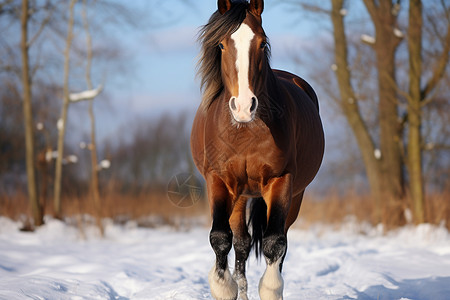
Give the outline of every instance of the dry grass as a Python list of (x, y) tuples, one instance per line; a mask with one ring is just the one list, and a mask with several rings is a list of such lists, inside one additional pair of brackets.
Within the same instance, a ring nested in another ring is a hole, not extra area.
[[(367, 222), (373, 225), (379, 224), (376, 214), (376, 205), (374, 200), (368, 195), (358, 195), (355, 193), (350, 193), (344, 197), (333, 193), (324, 198), (313, 197), (315, 195), (306, 195), (303, 201), (299, 217), (301, 226), (308, 226), (315, 223), (323, 223), (338, 226), (344, 223), (345, 219), (352, 215), (358, 222)], [(450, 191), (439, 194), (434, 194), (426, 196), (425, 205), (425, 221), (430, 224), (443, 225), (450, 230)], [(395, 205), (401, 205), (400, 210), (394, 209), (394, 205), (387, 203), (381, 210), (381, 221), (385, 226), (386, 229), (393, 229), (408, 223), (413, 223), (412, 214), (411, 201), (407, 198), (403, 203)], [(400, 212), (400, 215), (394, 211)]]
[(5, 216), (15, 220), (23, 219), (31, 215), (28, 203), (28, 199), (26, 195), (22, 192), (18, 192), (14, 197), (12, 197), (5, 195), (0, 195), (0, 216)]
[(365, 221), (374, 224), (375, 222), (375, 213), (374, 204), (371, 200), (370, 197), (357, 195), (352, 193), (344, 197), (334, 193), (330, 193), (327, 197), (321, 198), (306, 194), (301, 207), (298, 223), (304, 228), (316, 223), (323, 223), (338, 226), (343, 223), (348, 216), (353, 216), (359, 222)]
[(447, 191), (446, 193), (430, 195), (427, 199), (426, 206), (425, 214), (425, 218), (429, 223), (436, 224), (440, 224), (445, 221), (445, 225), (450, 231), (450, 191)]
[[(63, 218), (74, 218), (79, 222), (83, 222), (92, 218), (97, 219), (109, 218), (118, 223), (124, 223), (130, 220), (136, 220), (139, 226), (152, 227), (164, 225), (170, 225), (176, 227), (193, 224), (198, 224), (207, 223), (209, 216), (209, 209), (206, 201), (199, 201), (190, 207), (178, 207), (171, 202), (165, 192), (155, 192), (151, 193), (141, 193), (133, 195), (122, 195), (118, 193), (108, 193), (101, 198), (101, 210), (97, 211), (90, 196), (81, 197), (77, 196), (69, 196), (63, 197), (61, 205)], [(29, 226), (31, 215), (27, 197), (23, 192), (11, 197), (4, 195), (0, 196), (0, 216), (4, 216), (14, 220), (19, 220), (23, 222), (25, 226)], [(45, 204), (44, 211), (44, 215), (54, 215), (52, 199), (48, 199)], [(189, 220), (188, 224), (185, 220)]]
[[(187, 224), (209, 224), (209, 209), (206, 201), (200, 201), (188, 208), (180, 208), (171, 203), (164, 191), (149, 193), (142, 193), (131, 195), (124, 195), (113, 192), (106, 193), (101, 200), (102, 210), (97, 212), (89, 196), (80, 197), (76, 196), (67, 196), (62, 200), (63, 216), (82, 218), (87, 215), (98, 219), (109, 218), (118, 223), (123, 223), (130, 220), (136, 220), (140, 226), (151, 227), (163, 225), (170, 225), (176, 227), (181, 227)], [(332, 225), (337, 227), (344, 223), (350, 215), (359, 222), (367, 222), (373, 225), (377, 224), (374, 201), (368, 196), (357, 195), (356, 193), (350, 193), (345, 197), (331, 192), (327, 197), (318, 198), (310, 194), (306, 195), (302, 205), (297, 226), (306, 227), (316, 223), (323, 223)], [(429, 195), (426, 200), (426, 221), (431, 224), (444, 225), (450, 230), (450, 192), (440, 194)], [(21, 220), (26, 224), (31, 215), (26, 194), (18, 194), (13, 198), (5, 196), (0, 196), (0, 215), (16, 220)], [(396, 220), (395, 216), (391, 216), (389, 207), (382, 209), (382, 220)], [(53, 215), (51, 200), (48, 200), (45, 207), (45, 214)], [(385, 227), (389, 229), (404, 225), (392, 222)], [(405, 200), (405, 208), (410, 207)]]
[(175, 206), (168, 198), (166, 193), (161, 192), (155, 193), (144, 193), (132, 196), (128, 195), (112, 194), (104, 196), (101, 201), (102, 208), (98, 215), (92, 201), (88, 197), (72, 199), (66, 199), (66, 205), (63, 204), (64, 209), (63, 213), (66, 215), (71, 215), (75, 213), (80, 214), (86, 214), (102, 218), (110, 218), (118, 222), (124, 222), (130, 220), (135, 220), (139, 221), (139, 225), (144, 226), (151, 227), (163, 224), (167, 224), (177, 226), (179, 220), (184, 219), (202, 217), (206, 215), (207, 207), (206, 203), (201, 201), (190, 207), (184, 208)]

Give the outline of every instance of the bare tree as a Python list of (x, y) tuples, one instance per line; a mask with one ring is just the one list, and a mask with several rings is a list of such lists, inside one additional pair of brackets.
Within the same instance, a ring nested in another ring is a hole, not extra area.
[[(422, 19), (423, 10), (421, 0), (409, 0), (409, 22), (406, 36), (402, 31), (399, 17), (402, 1), (382, 0), (362, 0), (371, 20), (375, 35), (363, 34), (360, 39), (374, 55), (373, 67), (376, 71), (377, 81), (376, 94), (371, 97), (377, 100), (376, 114), (378, 117), (375, 131), (363, 113), (365, 105), (363, 98), (365, 85), (357, 86), (362, 80), (364, 73), (353, 60), (358, 60), (360, 55), (368, 55), (356, 48), (356, 53), (350, 54), (350, 47), (354, 48), (346, 30), (347, 7), (351, 2), (343, 0), (331, 0), (331, 9), (304, 1), (293, 0), (292, 3), (299, 4), (308, 11), (329, 15), (332, 24), (334, 45), (334, 69), (339, 95), (328, 87), (324, 87), (337, 101), (352, 130), (361, 153), (372, 194), (378, 203), (376, 216), (379, 221), (398, 224), (404, 222), (403, 210), (407, 205), (405, 198), (406, 186), (411, 196), (415, 222), (424, 222), (424, 204), (423, 153), (425, 149), (422, 136), (423, 109), (432, 99), (448, 65), (450, 45), (449, 8), (441, 0), (442, 15), (434, 15), (430, 22), (444, 18), (445, 30), (439, 43), (439, 53), (425, 53), (422, 49), (424, 39), (421, 33), (424, 27)], [(407, 52), (410, 62), (403, 66), (399, 61), (398, 50), (405, 37), (408, 41)], [(423, 69), (423, 60), (430, 61), (430, 56), (438, 57), (433, 62), (434, 68)], [(396, 76), (404, 73), (409, 74), (407, 81)], [(371, 69), (366, 64), (362, 69)], [(405, 178), (405, 166), (408, 173)]]
[(31, 90), (31, 83), (28, 48), (29, 50), (28, 29), (29, 9), (28, 0), (22, 0), (21, 31), (21, 42), (22, 64), (23, 99), (24, 126), (25, 130), (26, 163), (29, 202), (32, 212), (34, 221), (34, 225), (39, 226), (43, 224), (43, 212), (39, 203), (35, 167), (34, 138), (34, 125), (31, 101), (32, 97)]
[[(98, 175), (99, 167), (97, 155), (97, 148), (95, 127), (94, 100), (103, 89), (103, 84), (94, 89), (92, 81), (92, 76), (93, 68), (92, 64), (94, 52), (90, 30), (91, 24), (97, 32), (105, 29), (105, 22), (122, 25), (132, 25), (137, 22), (132, 18), (133, 12), (128, 10), (126, 6), (112, 1), (92, 1), (94, 2), (83, 1), (83, 7), (81, 11), (81, 21), (79, 25), (82, 25), (86, 36), (86, 45), (80, 46), (75, 43), (72, 45), (74, 26), (78, 26), (77, 18), (74, 14), (74, 8), (79, 1), (70, 1), (70, 15), (68, 21), (68, 30), (66, 40), (66, 46), (64, 54), (64, 75), (62, 115), (60, 123), (58, 142), (58, 158), (63, 155), (64, 139), (67, 123), (67, 114), (70, 103), (87, 100), (89, 104), (88, 112), (91, 123), (90, 130), (90, 135), (91, 141), (88, 146), (91, 156), (91, 180), (90, 189), (94, 205), (99, 216), (101, 211), (100, 202), (100, 191)], [(88, 90), (80, 93), (69, 93), (70, 61), (74, 59), (80, 60), (80, 57), (82, 61), (86, 60), (85, 73), (85, 80)], [(61, 218), (61, 194), (62, 168), (61, 163), (57, 159), (56, 164), (54, 194), (54, 204), (56, 215)], [(102, 59), (108, 61), (110, 66), (111, 57), (117, 55), (117, 51), (120, 47), (111, 47), (103, 48), (101, 53)], [(89, 8), (96, 12), (96, 18), (88, 21), (88, 7), (90, 4)], [(70, 57), (71, 51), (73, 51), (74, 57)]]
[(421, 133), (421, 103), (422, 93), (421, 86), (422, 64), (422, 28), (423, 24), (422, 9), (422, 4), (420, 0), (411, 0), (409, 4), (408, 44), (409, 56), (409, 82), (408, 109), (408, 121), (409, 125), (408, 138), (408, 164), (410, 179), (409, 183), (411, 196), (413, 201), (414, 214), (416, 222), (420, 223), (424, 223), (424, 190), (422, 166)]
[(98, 173), (99, 169), (97, 155), (96, 137), (95, 118), (93, 106), (94, 100), (102, 90), (103, 86), (101, 86), (94, 90), (91, 77), (92, 61), (93, 56), (91, 35), (89, 29), (89, 24), (87, 16), (87, 1), (83, 0), (83, 6), (82, 13), (83, 25), (86, 36), (86, 44), (87, 58), (85, 74), (86, 82), (88, 90), (77, 94), (69, 94), (69, 102), (76, 102), (85, 100), (89, 101), (89, 115), (91, 123), (91, 141), (88, 147), (91, 154), (91, 182), (90, 189), (96, 212), (97, 224), (100, 229), (102, 235), (105, 233), (101, 221), (101, 210), (100, 197)]
[(64, 53), (64, 74), (63, 97), (63, 103), (61, 117), (58, 123), (58, 136), (57, 153), (58, 153), (55, 166), (54, 197), (54, 209), (55, 217), (60, 218), (62, 217), (61, 204), (61, 190), (62, 170), (62, 166), (64, 150), (64, 143), (67, 120), (67, 116), (69, 105), (69, 79), (70, 57), (70, 53), (73, 37), (74, 15), (74, 7), (77, 1), (78, 0), (71, 0), (69, 9), (70, 15), (69, 17), (66, 41), (66, 47)]
[(386, 202), (385, 205), (387, 210), (392, 211), (395, 218), (401, 218), (403, 212), (402, 199), (404, 196), (404, 181), (402, 168), (401, 139), (400, 127), (398, 121), (398, 96), (396, 83), (396, 63), (395, 58), (397, 50), (403, 38), (402, 34), (398, 34), (398, 13), (392, 0), (382, 0), (378, 2), (371, 0), (364, 0), (364, 3), (369, 13), (375, 28), (375, 42), (372, 46), (375, 53), (378, 79), (378, 105), (380, 136), (380, 144), (381, 156), (379, 160), (381, 171), (381, 177), (383, 197)]
[(423, 161), (422, 153), (424, 149), (422, 139), (422, 133), (423, 107), (433, 100), (433, 93), (437, 86), (444, 76), (449, 61), (450, 43), (450, 10), (442, 0), (442, 6), (447, 22), (446, 34), (442, 38), (442, 51), (438, 58), (432, 71), (432, 75), (423, 88), (421, 84), (424, 74), (422, 66), (423, 62), (422, 36), (423, 26), (423, 6), (421, 0), (409, 0), (409, 7), (408, 40), (409, 62), (409, 94), (407, 95), (408, 141), (407, 149), (408, 157), (407, 165), (409, 170), (409, 190), (411, 194), (415, 220), (418, 224), (425, 221), (424, 200)]
[[(91, 175), (91, 186), (94, 204), (98, 213), (100, 212), (100, 199), (98, 177), (98, 170), (97, 166), (98, 164), (97, 153), (96, 138), (95, 117), (93, 109), (94, 98), (89, 100), (89, 115), (91, 122), (91, 170), (92, 168)], [(86, 76), (86, 80), (89, 91), (93, 89), (93, 86), (91, 78), (92, 52), (92, 39), (89, 30), (89, 25), (87, 17), (87, 4), (86, 0), (83, 0), (83, 20), (86, 36), (87, 55)]]

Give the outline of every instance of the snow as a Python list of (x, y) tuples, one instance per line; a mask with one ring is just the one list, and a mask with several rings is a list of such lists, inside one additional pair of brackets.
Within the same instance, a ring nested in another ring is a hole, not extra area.
[(101, 161), (99, 165), (99, 169), (106, 169), (110, 168), (111, 164), (111, 162), (109, 160), (105, 159)]
[(71, 163), (77, 163), (78, 161), (78, 157), (75, 155), (70, 155), (67, 157), (67, 161)]
[[(167, 227), (149, 229), (138, 227), (135, 222), (129, 222), (124, 225), (116, 225), (105, 219), (105, 237), (101, 238), (97, 228), (87, 224), (77, 227), (47, 217), (46, 224), (33, 233), (19, 231), (20, 223), (0, 217), (0, 299), (184, 299), (211, 299), (207, 278), (214, 261), (214, 256), (208, 241), (208, 228), (199, 225), (188, 230), (177, 230)], [(291, 229), (288, 234), (288, 252), (283, 270), (285, 299), (450, 299), (450, 235), (444, 228), (429, 225), (411, 226), (384, 234), (381, 227), (372, 227), (348, 222), (336, 230), (323, 225), (315, 225), (307, 229)], [(258, 282), (265, 269), (265, 261), (257, 262), (253, 257), (248, 264), (249, 299), (258, 299)], [(233, 261), (234, 256), (231, 252), (229, 262)]]
[(404, 34), (400, 29), (396, 28), (394, 28), (393, 31), (394, 35), (399, 38), (404, 38)]
[(376, 40), (375, 38), (371, 36), (366, 34), (362, 34), (361, 36), (361, 40), (366, 43), (371, 44), (375, 44)]
[(89, 100), (93, 99), (99, 95), (103, 89), (103, 85), (101, 85), (95, 89), (83, 91), (83, 92), (69, 94), (69, 100), (72, 102), (76, 102), (80, 101)]
[(380, 149), (375, 149), (374, 151), (374, 155), (377, 160), (381, 159), (382, 154)]
[(59, 118), (61, 119), (58, 119), (57, 124), (57, 128), (60, 132), (64, 127), (64, 123), (63, 119)]

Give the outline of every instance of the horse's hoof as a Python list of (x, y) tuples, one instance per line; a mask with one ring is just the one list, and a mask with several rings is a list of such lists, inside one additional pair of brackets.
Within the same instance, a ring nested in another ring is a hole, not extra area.
[(248, 300), (247, 291), (247, 282), (246, 277), (242, 275), (237, 275), (235, 272), (233, 275), (233, 279), (237, 282), (238, 286), (238, 290), (239, 294), (238, 299), (241, 300)]
[(232, 277), (230, 272), (228, 268), (226, 268), (223, 277), (219, 276), (217, 271), (215, 265), (209, 273), (208, 279), (210, 286), (211, 293), (214, 299), (219, 300), (233, 300), (237, 299), (238, 293), (238, 286), (236, 282)]
[(280, 257), (276, 262), (267, 265), (265, 272), (262, 277), (259, 283), (259, 293), (261, 300), (283, 300), (283, 294), (284, 282), (280, 272), (279, 267), (281, 261)]

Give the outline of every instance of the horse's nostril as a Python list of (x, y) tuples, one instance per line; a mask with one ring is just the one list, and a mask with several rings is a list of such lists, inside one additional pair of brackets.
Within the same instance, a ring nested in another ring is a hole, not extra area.
[(230, 106), (232, 110), (236, 110), (235, 100), (234, 96), (230, 101)]
[(252, 104), (250, 108), (251, 113), (252, 112), (256, 109), (257, 105), (257, 101), (256, 97), (252, 97)]

